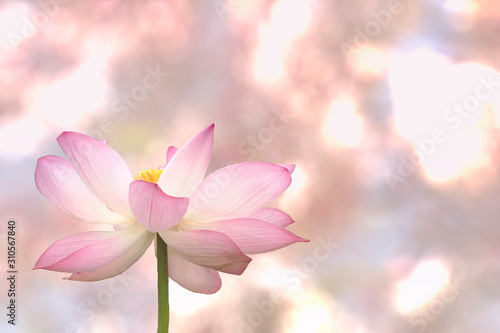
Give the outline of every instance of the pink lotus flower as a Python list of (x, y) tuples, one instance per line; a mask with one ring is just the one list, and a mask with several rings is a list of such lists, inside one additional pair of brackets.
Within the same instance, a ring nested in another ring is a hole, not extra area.
[(35, 174), (36, 184), (41, 193), (68, 215), (84, 221), (107, 223), (115, 226), (115, 231), (98, 231), (75, 234), (57, 241), (46, 250), (36, 263), (35, 268), (72, 273), (69, 280), (94, 281), (108, 278), (122, 273), (140, 258), (158, 234), (168, 246), (168, 268), (170, 278), (193, 292), (214, 293), (222, 287), (219, 272), (241, 275), (251, 260), (247, 255), (272, 251), (296, 242), (306, 241), (283, 228), (294, 222), (287, 214), (280, 210), (264, 206), (281, 194), (290, 184), (294, 165), (284, 166), (260, 162), (248, 162), (221, 168), (204, 179), (212, 152), (214, 124), (192, 138), (178, 151), (174, 146), (168, 149), (166, 167), (158, 169), (144, 170), (133, 177), (123, 158), (105, 143), (79, 133), (64, 132), (57, 139), (68, 160), (54, 156), (46, 156), (39, 159)]

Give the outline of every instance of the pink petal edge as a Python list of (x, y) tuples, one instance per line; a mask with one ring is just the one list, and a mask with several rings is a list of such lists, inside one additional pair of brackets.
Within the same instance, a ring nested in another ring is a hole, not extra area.
[(166, 156), (166, 162), (165, 167), (170, 162), (173, 156), (177, 153), (178, 150), (179, 149), (174, 146), (170, 146), (167, 151)]
[(158, 181), (160, 188), (168, 195), (179, 197), (190, 197), (198, 185), (200, 184), (204, 177), (210, 161), (211, 157), (213, 142), (214, 124), (212, 124), (193, 137), (176, 152), (169, 161)]
[(222, 283), (219, 273), (216, 270), (197, 265), (185, 259), (173, 250), (169, 250), (168, 259), (168, 267), (169, 277), (174, 281), (183, 287), (193, 292), (207, 294), (212, 294), (220, 290)]
[(133, 224), (132, 226), (120, 231), (97, 231), (74, 234), (57, 241), (48, 248), (41, 256), (36, 263), (34, 269), (43, 269), (55, 271), (75, 273), (92, 271), (109, 263), (121, 256), (133, 247), (138, 242), (144, 239), (150, 235), (140, 224)]
[(291, 183), (291, 176), (287, 168), (279, 165), (261, 162), (244, 162), (219, 169), (208, 176), (196, 190), (191, 198), (188, 218), (192, 221), (198, 222), (237, 218), (251, 214), (261, 208), (280, 195)]
[(89, 136), (74, 132), (63, 132), (57, 139), (60, 146), (83, 181), (92, 192), (95, 195), (111, 209), (123, 215), (132, 216), (128, 204), (128, 195), (129, 185), (133, 178), (131, 173), (127, 165), (121, 156), (114, 150), (106, 144)]
[(280, 209), (268, 207), (262, 207), (262, 208), (245, 216), (241, 217), (252, 218), (265, 221), (269, 223), (278, 227), (283, 228), (294, 223), (293, 219), (286, 213)]
[(70, 162), (60, 157), (51, 155), (42, 157), (38, 160), (35, 172), (35, 183), (40, 192), (62, 211), (74, 218), (88, 222), (98, 222), (114, 224), (124, 224), (132, 222), (130, 218), (111, 211), (92, 193), (84, 183)]
[(219, 232), (206, 230), (194, 230), (192, 231), (162, 231), (158, 233), (169, 246), (175, 250), (185, 259), (195, 264), (226, 273), (238, 275), (242, 274), (252, 259), (243, 253), (229, 237)]
[(141, 180), (134, 180), (130, 185), (130, 189), (129, 194), (130, 208), (139, 223), (145, 227), (149, 231), (153, 233), (173, 227), (179, 223), (187, 210), (189, 203), (189, 198), (179, 198), (170, 196), (164, 193), (157, 184)]
[(278, 164), (283, 167), (284, 167), (288, 170), (290, 174), (293, 174), (294, 170), (295, 170), (296, 166), (295, 164)]
[(240, 218), (236, 219), (215, 221), (205, 223), (186, 225), (191, 226), (192, 230), (210, 230), (219, 232), (226, 235), (246, 254), (258, 254), (273, 251), (297, 242), (308, 242), (308, 240), (302, 238), (285, 229), (273, 225), (261, 220), (246, 218)]

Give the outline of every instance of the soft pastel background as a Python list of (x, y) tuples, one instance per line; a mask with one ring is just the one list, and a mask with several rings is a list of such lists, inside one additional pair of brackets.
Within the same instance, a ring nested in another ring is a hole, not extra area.
[[(180, 145), (207, 125), (216, 123), (215, 142), (210, 172), (228, 164), (250, 160), (297, 164), (292, 187), (271, 205), (287, 211), (296, 221), (290, 230), (312, 241), (255, 257), (242, 277), (224, 275), (222, 291), (210, 296), (194, 294), (171, 283), (171, 332), (220, 332), (463, 333), (468, 332), (499, 333), (500, 327), (500, 187), (498, 167), (500, 160), (500, 8), (494, 0), (291, 0), (127, 1), (0, 1), (0, 268), (0, 332), (33, 333), (156, 332), (156, 265), (153, 249), (120, 278), (91, 283), (64, 281), (66, 274), (31, 270), (38, 257), (52, 242), (76, 232), (103, 230), (106, 226), (82, 223), (66, 216), (38, 192), (33, 179), (37, 158), (49, 154), (64, 156), (55, 139), (64, 130), (74, 130), (105, 140), (123, 156), (133, 172), (162, 165), (168, 145)], [(17, 220), (17, 326), (7, 325), (6, 234), (8, 219)]]

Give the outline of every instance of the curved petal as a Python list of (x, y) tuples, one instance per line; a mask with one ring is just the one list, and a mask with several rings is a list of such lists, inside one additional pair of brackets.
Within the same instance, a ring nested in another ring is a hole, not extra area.
[(130, 189), (129, 193), (130, 199), (130, 208), (139, 223), (145, 227), (149, 231), (154, 233), (163, 230), (168, 229), (178, 224), (184, 215), (189, 205), (189, 198), (184, 198), (172, 197), (164, 193), (157, 184), (141, 180), (135, 180), (130, 185)]
[(155, 235), (150, 233), (145, 233), (141, 239), (135, 243), (135, 245), (126, 252), (109, 263), (93, 271), (81, 273), (75, 273), (65, 279), (79, 281), (97, 281), (113, 277), (123, 273), (135, 263), (144, 253), (149, 247)]
[(245, 162), (220, 169), (208, 176), (196, 190), (191, 199), (188, 219), (192, 221), (206, 221), (228, 219), (236, 218), (250, 214), (256, 211), (264, 206), (281, 194), (291, 183), (291, 177), (287, 168), (278, 165), (260, 162)]
[(83, 181), (92, 192), (96, 196), (111, 209), (123, 215), (132, 216), (128, 204), (128, 195), (129, 185), (133, 178), (131, 172), (123, 159), (119, 154), (106, 144), (100, 141), (85, 135), (73, 132), (64, 132), (56, 139), (71, 163), (78, 173)]
[(77, 219), (89, 222), (100, 222), (114, 224), (124, 224), (132, 222), (130, 218), (111, 211), (88, 189), (70, 162), (60, 157), (54, 156), (45, 156), (38, 160), (35, 172), (35, 182), (37, 187), (41, 193), (60, 209), (67, 214)]
[(167, 150), (166, 157), (166, 162), (163, 166), (159, 166), (158, 169), (164, 169), (168, 164), (172, 158), (178, 150), (179, 149), (174, 146), (170, 146)]
[(279, 165), (284, 167), (291, 173), (289, 174), (293, 174), (294, 171), (296, 166), (295, 164), (279, 164)]
[(275, 226), (282, 228), (286, 227), (294, 222), (290, 216), (286, 213), (279, 209), (268, 207), (264, 207), (252, 213), (245, 216), (244, 217), (248, 218), (252, 218), (265, 221)]
[(255, 254), (273, 251), (296, 242), (309, 242), (307, 240), (297, 236), (289, 231), (260, 220), (245, 218), (238, 218), (240, 219), (225, 220), (189, 225), (194, 229), (210, 230), (217, 231), (226, 235), (246, 254)]
[(172, 250), (169, 249), (168, 260), (168, 274), (171, 279), (183, 287), (193, 292), (207, 294), (212, 294), (218, 291), (221, 287), (222, 283), (219, 273), (215, 270), (200, 266), (186, 260)]
[(165, 166), (168, 165), (168, 164), (172, 158), (178, 150), (179, 149), (174, 146), (170, 146), (167, 151), (166, 156), (166, 162)]
[(35, 265), (35, 269), (43, 269), (55, 271), (76, 273), (85, 272), (90, 272), (110, 263), (131, 249), (138, 242), (146, 242), (150, 233), (140, 225), (136, 223), (130, 227), (121, 231), (98, 231), (75, 234), (57, 241), (44, 252)]
[(195, 230), (191, 231), (164, 231), (158, 232), (167, 245), (176, 251), (185, 259), (195, 264), (227, 273), (239, 275), (246, 269), (251, 259), (243, 253), (229, 237), (221, 233), (207, 230)]
[(209, 164), (211, 156), (213, 141), (214, 123), (196, 135), (180, 148), (172, 157), (166, 166), (157, 183), (163, 191), (170, 195), (180, 197), (190, 197), (193, 192), (203, 179)]

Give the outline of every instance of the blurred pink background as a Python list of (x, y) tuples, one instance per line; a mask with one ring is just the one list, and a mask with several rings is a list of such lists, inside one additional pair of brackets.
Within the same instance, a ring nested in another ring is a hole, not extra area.
[(52, 242), (76, 232), (105, 230), (106, 226), (79, 222), (65, 215), (40, 194), (33, 183), (36, 160), (45, 155), (64, 156), (55, 139), (65, 129), (80, 132), (104, 140), (124, 157), (133, 172), (163, 165), (168, 145), (180, 145), (209, 124), (216, 123), (213, 155), (209, 172), (231, 163), (253, 160), (297, 164), (291, 187), (271, 205), (287, 211), (297, 222), (289, 229), (312, 242), (300, 243), (275, 252), (256, 256), (243, 276), (223, 275), (223, 288), (213, 296), (194, 294), (171, 282), (171, 332), (238, 332), (461, 333), (470, 332), (495, 333), (500, 332), (500, 220), (499, 146), (500, 112), (500, 8), (493, 0), (350, 0), (303, 0), (115, 1), (83, 2), (67, 0), (0, 1), (0, 259), (3, 277), (7, 275), (7, 221), (15, 218), (17, 229), (17, 326), (6, 324), (7, 281), (0, 279), (1, 332), (43, 333), (156, 332), (156, 263), (152, 247), (124, 276), (93, 283), (64, 281), (66, 274), (31, 270), (39, 256)]

